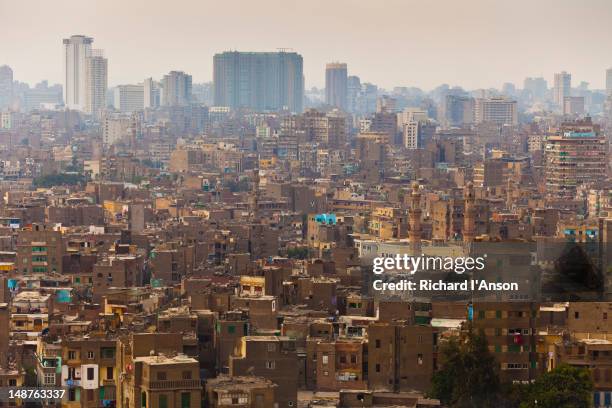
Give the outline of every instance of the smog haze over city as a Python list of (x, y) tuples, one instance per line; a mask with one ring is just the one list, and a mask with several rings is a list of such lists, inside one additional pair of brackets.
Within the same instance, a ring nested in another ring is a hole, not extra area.
[(571, 0), (511, 1), (468, 0), (455, 2), (443, 0), (426, 1), (400, 0), (371, 1), (317, 0), (306, 2), (273, 0), (251, 1), (232, 0), (222, 1), (176, 0), (170, 8), (166, 2), (141, 0), (77, 1), (0, 0), (0, 32), (3, 58), (20, 73), (18, 80), (32, 84), (44, 79), (59, 83), (63, 75), (58, 40), (75, 33), (95, 37), (97, 47), (104, 48), (109, 58), (109, 84), (114, 85), (135, 82), (142, 77), (157, 76), (172, 69), (182, 69), (192, 73), (196, 82), (206, 82), (212, 79), (211, 55), (224, 50), (274, 51), (278, 48), (292, 48), (305, 56), (304, 69), (307, 87), (323, 87), (325, 78), (321, 68), (326, 62), (340, 60), (349, 64), (352, 72), (368, 81), (389, 89), (395, 86), (413, 86), (429, 90), (444, 83), (469, 89), (499, 87), (504, 82), (520, 83), (527, 76), (542, 76), (551, 81), (553, 72), (563, 69), (597, 89), (605, 87), (600, 70), (607, 68), (612, 50), (612, 4), (606, 0), (593, 0), (586, 3)]

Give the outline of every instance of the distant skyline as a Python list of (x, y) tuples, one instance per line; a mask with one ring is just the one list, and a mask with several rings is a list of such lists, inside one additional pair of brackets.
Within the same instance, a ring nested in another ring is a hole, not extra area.
[(252, 51), (274, 51), (278, 48), (290, 48), (304, 57), (305, 88), (325, 86), (325, 63), (336, 61), (348, 63), (348, 74), (388, 89), (397, 86), (417, 87), (429, 90), (443, 83), (468, 89), (500, 88), (504, 82), (512, 82), (521, 88), (524, 77), (544, 77), (551, 88), (554, 74), (563, 70), (572, 73), (572, 87), (583, 81), (589, 82), (592, 89), (603, 89), (605, 85), (605, 69), (612, 67), (612, 0), (538, 0), (505, 2), (493, 0), (432, 0), (427, 2), (410, 0), (312, 0), (308, 2), (273, 0), (245, 1), (174, 0), (170, 2), (139, 0), (60, 0), (53, 2), (42, 0), (0, 0), (0, 65), (11, 65), (16, 80), (33, 85), (42, 80), (63, 84), (62, 39), (77, 34), (94, 37), (93, 47), (104, 49), (108, 59), (109, 86), (141, 82), (146, 77), (160, 78), (171, 70), (182, 70), (192, 75), (195, 83), (212, 81), (213, 55), (227, 50)]

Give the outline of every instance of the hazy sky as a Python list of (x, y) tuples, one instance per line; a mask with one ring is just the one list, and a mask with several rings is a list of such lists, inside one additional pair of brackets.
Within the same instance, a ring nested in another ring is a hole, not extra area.
[(193, 75), (194, 82), (212, 81), (212, 55), (230, 49), (245, 51), (272, 51), (278, 48), (291, 48), (303, 55), (307, 87), (324, 85), (324, 66), (326, 62), (339, 61), (348, 63), (349, 74), (384, 87), (415, 86), (430, 89), (442, 83), (470, 88), (500, 87), (506, 80), (521, 85), (525, 76), (544, 76), (551, 85), (554, 72), (565, 70), (573, 74), (573, 85), (583, 81), (591, 82), (591, 88), (604, 88), (604, 70), (612, 65), (612, 0), (301, 0), (0, 0), (0, 65), (7, 64), (13, 68), (16, 80), (32, 83), (45, 79), (55, 82), (62, 82), (62, 39), (76, 33), (94, 37), (94, 47), (104, 49), (109, 62), (109, 85), (136, 83), (149, 76), (156, 78), (171, 70), (183, 70)]

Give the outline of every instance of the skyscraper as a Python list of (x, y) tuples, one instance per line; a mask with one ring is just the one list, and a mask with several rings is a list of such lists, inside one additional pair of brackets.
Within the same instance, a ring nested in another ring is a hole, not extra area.
[(348, 90), (347, 71), (347, 65), (344, 63), (330, 63), (326, 65), (326, 104), (347, 111), (347, 94)]
[(13, 97), (13, 71), (8, 65), (4, 65), (0, 67), (0, 110), (8, 108), (11, 105)]
[(143, 108), (154, 108), (159, 107), (160, 103), (160, 93), (159, 84), (151, 78), (146, 78), (143, 83), (143, 91), (144, 95), (143, 102)]
[(303, 109), (304, 90), (303, 61), (302, 56), (294, 52), (223, 52), (214, 56), (214, 105), (234, 108), (248, 108), (260, 111), (285, 109), (295, 113), (301, 113)]
[(93, 38), (88, 37), (81, 35), (75, 35), (63, 40), (64, 48), (64, 100), (67, 107), (71, 109), (84, 110), (86, 102), (86, 90), (87, 86), (86, 77), (86, 59), (90, 54)]
[(164, 76), (161, 82), (162, 84), (162, 105), (167, 106), (185, 106), (190, 104), (192, 99), (192, 76), (180, 71), (171, 71), (170, 73)]
[(108, 82), (108, 65), (107, 60), (104, 56), (102, 50), (91, 50), (89, 55), (85, 58), (85, 67), (86, 87), (84, 112), (89, 114), (100, 115), (101, 111), (105, 108), (106, 102), (106, 94)]
[(359, 76), (349, 76), (347, 79), (347, 108), (348, 112), (352, 113), (356, 113), (358, 110), (358, 100), (361, 90), (361, 84)]
[(540, 77), (535, 78), (527, 77), (524, 81), (524, 89), (530, 92), (533, 98), (537, 100), (543, 99), (545, 95), (548, 88), (547, 86), (547, 82), (544, 78)]
[(608, 95), (612, 95), (612, 67), (606, 70), (606, 94)]
[(554, 103), (562, 108), (564, 103), (565, 97), (571, 96), (571, 74), (564, 71), (563, 72), (554, 74), (554, 80), (553, 99)]

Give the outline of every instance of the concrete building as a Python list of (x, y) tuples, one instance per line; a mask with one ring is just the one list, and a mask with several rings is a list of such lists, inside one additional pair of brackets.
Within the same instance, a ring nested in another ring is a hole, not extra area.
[(261, 377), (245, 376), (232, 377), (226, 376), (220, 376), (213, 379), (209, 379), (206, 384), (206, 396), (207, 406), (211, 408), (232, 408), (236, 407), (253, 408), (259, 408), (274, 407), (278, 402), (276, 399), (276, 393), (279, 387), (271, 381)]
[(493, 97), (491, 98), (476, 98), (474, 106), (474, 117), (476, 123), (494, 123), (498, 125), (514, 125), (518, 124), (518, 118), (517, 101), (502, 97)]
[(67, 108), (83, 111), (86, 105), (87, 85), (87, 66), (86, 59), (90, 55), (93, 38), (80, 35), (75, 35), (63, 40), (64, 50), (64, 100)]
[(108, 85), (108, 61), (104, 56), (103, 51), (94, 49), (90, 53), (85, 60), (85, 74), (86, 78), (85, 85), (86, 87), (84, 112), (90, 114), (100, 116), (101, 112), (106, 107), (106, 93)]
[(143, 108), (156, 108), (160, 106), (160, 84), (155, 81), (151, 78), (146, 78), (143, 83)]
[(301, 113), (303, 109), (304, 90), (303, 61), (302, 56), (294, 52), (239, 52), (223, 52), (214, 56), (214, 103), (218, 106), (226, 106), (233, 109), (242, 108), (249, 108), (260, 111), (273, 110), (287, 110), (294, 113)]
[(384, 390), (394, 392), (417, 390), (425, 391), (429, 388), (431, 377), (437, 366), (436, 356), (437, 336), (436, 330), (430, 326), (410, 325), (395, 322), (393, 323), (373, 323), (368, 326), (368, 379), (369, 389)]
[(43, 225), (35, 224), (29, 229), (24, 229), (19, 231), (17, 241), (17, 254), (18, 254), (16, 266), (19, 271), (24, 274), (55, 272), (62, 272), (62, 259), (63, 251), (61, 231)]
[(585, 110), (585, 101), (584, 97), (580, 96), (581, 97), (575, 96), (565, 96), (563, 103), (563, 115), (580, 115), (584, 114)]
[(297, 407), (297, 397), (298, 371), (296, 370), (298, 361), (295, 344), (295, 340), (282, 336), (278, 337), (268, 336), (244, 336), (237, 345), (234, 355), (230, 356), (230, 376), (243, 376), (248, 374), (268, 379), (278, 385), (277, 398), (279, 408)]
[(564, 71), (560, 73), (555, 73), (554, 77), (553, 98), (553, 102), (558, 106), (562, 108), (564, 103), (565, 97), (571, 96), (571, 74)]
[(588, 183), (596, 184), (605, 180), (607, 175), (608, 159), (608, 143), (606, 139), (601, 133), (599, 126), (594, 124), (588, 118), (581, 121), (563, 123), (555, 134), (548, 136), (545, 147), (545, 171), (547, 190), (550, 194), (561, 197), (574, 198), (578, 186)]
[(450, 94), (445, 96), (442, 112), (442, 122), (446, 127), (461, 126), (472, 123), (474, 119), (474, 99), (468, 96)]
[(62, 85), (57, 84), (49, 86), (47, 81), (42, 81), (34, 86), (34, 88), (30, 88), (24, 92), (23, 99), (23, 103), (22, 107), (24, 111), (29, 112), (33, 110), (48, 108), (54, 108), (63, 104), (62, 93)]
[(127, 408), (145, 407), (158, 408), (201, 408), (202, 396), (202, 384), (200, 378), (198, 360), (180, 354), (173, 357), (161, 355), (134, 358), (134, 391), (130, 403), (123, 405)]
[(10, 107), (13, 101), (13, 72), (10, 67), (6, 65), (2, 65), (0, 68), (0, 110), (6, 109)]
[(539, 307), (536, 303), (510, 301), (512, 302), (482, 302), (473, 304), (473, 323), (474, 329), (483, 332), (486, 337), (489, 348), (496, 358), (500, 365), (500, 377), (502, 381), (530, 381), (536, 376), (536, 343), (537, 335), (536, 324)]
[[(140, 111), (144, 109), (144, 86), (143, 84), (136, 85), (119, 85), (114, 88), (114, 108), (125, 113), (131, 113), (136, 111)], [(151, 101), (151, 97), (149, 94), (149, 104)]]
[(180, 71), (171, 71), (170, 73), (164, 76), (161, 82), (162, 90), (161, 104), (164, 106), (185, 106), (190, 104), (192, 100), (192, 76)]
[(347, 77), (347, 64), (343, 63), (330, 63), (326, 65), (326, 104), (340, 109), (346, 111), (348, 106), (347, 99), (348, 86)]

